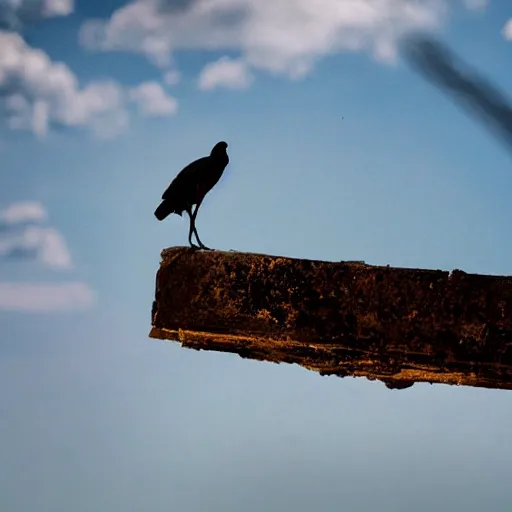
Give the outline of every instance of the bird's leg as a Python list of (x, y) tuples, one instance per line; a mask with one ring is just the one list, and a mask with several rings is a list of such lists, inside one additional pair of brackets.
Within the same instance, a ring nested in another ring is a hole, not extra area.
[(189, 231), (189, 235), (188, 240), (191, 247), (195, 249), (199, 249), (199, 247), (192, 242), (192, 234), (195, 228), (194, 229), (194, 225), (192, 217), (191, 209), (190, 208), (186, 210), (189, 216), (190, 222)]
[(208, 247), (204, 245), (200, 239), (195, 225), (195, 221), (198, 211), (199, 208), (201, 204), (201, 200), (196, 206), (191, 218), (191, 221), (193, 228), (194, 233), (199, 244), (199, 247), (204, 250), (213, 250)]

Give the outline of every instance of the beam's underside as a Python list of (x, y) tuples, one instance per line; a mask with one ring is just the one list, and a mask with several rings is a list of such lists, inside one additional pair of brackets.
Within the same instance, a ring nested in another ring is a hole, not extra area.
[(512, 278), (469, 274), (456, 270), (452, 272), (372, 266), (362, 263), (313, 261), (246, 253), (195, 250), (179, 247), (164, 250), (160, 267), (157, 274), (155, 300), (153, 304), (151, 337), (176, 341), (189, 348), (231, 352), (247, 358), (277, 362), (295, 363), (325, 375), (362, 376), (383, 381), (390, 388), (406, 388), (417, 382), (443, 383), (493, 388), (512, 389)]

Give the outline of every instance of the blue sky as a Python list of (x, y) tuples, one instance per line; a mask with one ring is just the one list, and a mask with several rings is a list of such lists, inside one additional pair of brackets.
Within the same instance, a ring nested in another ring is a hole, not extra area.
[(175, 216), (159, 224), (152, 215), (162, 192), (183, 165), (207, 153), (218, 140), (227, 140), (231, 163), (199, 211), (197, 226), (203, 243), (215, 248), (330, 260), (360, 259), (369, 263), (499, 274), (512, 274), (510, 150), (487, 128), (413, 70), (400, 58), (399, 40), (412, 31), (427, 31), (439, 37), (506, 94), (511, 90), (512, 11), (504, 2), (328, 0), (322, 2), (229, 0), (139, 2), (50, 0), (29, 3), (0, 0), (0, 326), (0, 510), (5, 511), (225, 511), (339, 510), (341, 505), (350, 511), (509, 510), (508, 466), (512, 455), (510, 393), (422, 384), (403, 391), (388, 391), (383, 384), (359, 379), (324, 378), (298, 367), (260, 363), (225, 354), (188, 351), (170, 343), (148, 339), (155, 276), (162, 248), (187, 244), (188, 219)]

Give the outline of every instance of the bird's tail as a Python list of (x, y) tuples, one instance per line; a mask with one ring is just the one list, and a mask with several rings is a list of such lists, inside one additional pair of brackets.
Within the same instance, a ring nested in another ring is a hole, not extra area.
[(164, 199), (157, 208), (154, 213), (155, 217), (160, 221), (161, 221), (166, 218), (169, 214), (173, 213), (175, 209), (172, 203), (172, 202), (167, 199)]

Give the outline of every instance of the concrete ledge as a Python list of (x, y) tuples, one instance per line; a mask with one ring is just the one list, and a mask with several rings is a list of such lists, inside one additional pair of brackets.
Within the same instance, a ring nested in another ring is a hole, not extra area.
[(178, 247), (164, 250), (157, 276), (150, 337), (176, 341), (189, 348), (231, 352), (247, 358), (275, 362), (295, 363), (324, 375), (359, 376), (382, 380), (389, 388), (405, 388), (418, 381), (494, 388), (512, 389), (512, 277), (472, 275), (458, 270), (451, 272), (435, 270), (405, 269), (367, 265), (361, 262), (323, 262), (245, 253), (210, 251), (204, 252)]

